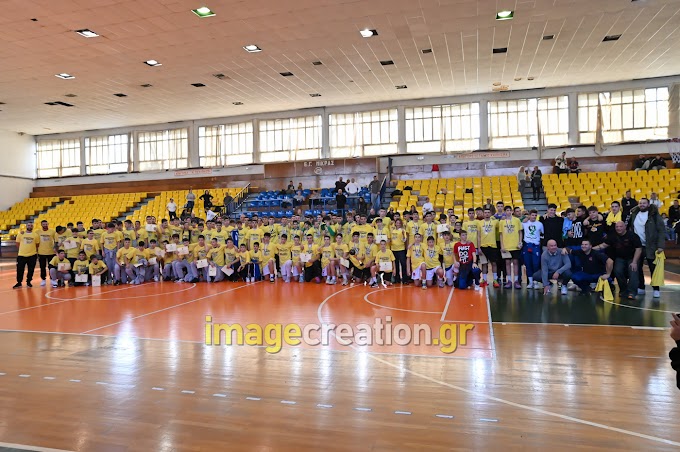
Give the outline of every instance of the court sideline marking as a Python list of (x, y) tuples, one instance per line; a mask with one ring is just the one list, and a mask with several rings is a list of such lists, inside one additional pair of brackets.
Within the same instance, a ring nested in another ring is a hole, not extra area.
[[(471, 395), (517, 408), (548, 416), (554, 417), (580, 424), (598, 428), (623, 434), (666, 444), (676, 446), (680, 446), (680, 442), (670, 440), (603, 424), (590, 421), (534, 407), (515, 402), (465, 388), (442, 381), (416, 371), (409, 369), (402, 365), (394, 364), (368, 352), (362, 351), (357, 348), (355, 344), (348, 345), (359, 353), (365, 353), (369, 358), (400, 371), (422, 378), (430, 382)], [(323, 323), (322, 314), (323, 307), (335, 296), (343, 292), (353, 288), (346, 288), (330, 295), (321, 302), (317, 310), (317, 317), (319, 322)], [(334, 334), (331, 330), (330, 334)]]
[(229, 289), (201, 297), (168, 307), (130, 318), (117, 322), (107, 325), (85, 331), (79, 334), (86, 334), (123, 323), (133, 321), (137, 319), (179, 307), (209, 298), (210, 298), (226, 293), (241, 289), (243, 288), (252, 287), (256, 284), (258, 284), (263, 281), (260, 281), (253, 284), (249, 284), (234, 288)]
[(46, 448), (38, 446), (34, 446), (18, 444), (10, 443), (0, 442), (0, 447), (19, 450), (24, 450), (32, 452), (73, 452), (69, 450), (67, 450), (50, 448)]

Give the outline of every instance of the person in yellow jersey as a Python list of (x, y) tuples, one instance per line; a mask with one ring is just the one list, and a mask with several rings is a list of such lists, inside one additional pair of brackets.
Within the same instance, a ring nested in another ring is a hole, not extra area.
[(81, 250), (85, 252), (89, 261), (92, 255), (99, 253), (100, 249), (100, 243), (95, 239), (93, 230), (87, 230), (87, 237), (81, 241)]
[(125, 257), (125, 267), (129, 282), (128, 284), (138, 285), (143, 283), (145, 281), (146, 273), (145, 266), (147, 263), (147, 255), (144, 241), (139, 241), (138, 246), (134, 248), (130, 248), (130, 252)]
[[(204, 277), (207, 282), (221, 282), (226, 276), (222, 270), (222, 267), (226, 264), (224, 252), (225, 246), (219, 244), (217, 238), (213, 237), (211, 240), (211, 247), (208, 251), (208, 261), (210, 266), (205, 268)], [(210, 272), (209, 267), (216, 269), (215, 270), (215, 276), (210, 276), (209, 273)]]
[(521, 268), (519, 265), (519, 260), (521, 253), (521, 249), (523, 229), (522, 223), (517, 217), (513, 215), (513, 208), (507, 205), (504, 209), (504, 216), (499, 222), (501, 253), (510, 253), (510, 258), (504, 258), (506, 267), (506, 273), (507, 281), (503, 288), (509, 289), (513, 287), (513, 283), (510, 275), (514, 266), (514, 273), (513, 280), (515, 289), (521, 289), (521, 285), (519, 279), (521, 272)]
[[(291, 248), (292, 272), (292, 277), (297, 277), (299, 282), (304, 282), (304, 275), (303, 268), (301, 260), (301, 254), (303, 248), (301, 242), (300, 235), (295, 234), (293, 238), (293, 245)], [(295, 229), (292, 230), (295, 231)]]
[(57, 254), (49, 263), (49, 271), (52, 288), (63, 287), (71, 278), (71, 265), (69, 261), (66, 257), (65, 251), (60, 249)]
[(207, 260), (207, 256), (209, 248), (206, 243), (203, 235), (198, 235), (198, 241), (195, 245), (192, 251), (193, 257), (193, 261), (191, 264), (193, 274), (198, 275), (206, 281), (208, 281), (203, 277), (207, 267), (202, 268), (198, 268), (199, 262)]
[(488, 266), (491, 265), (493, 277), (493, 287), (497, 288), (501, 286), (498, 284), (497, 262), (500, 256), (500, 252), (497, 247), (496, 237), (496, 233), (498, 229), (498, 221), (493, 217), (489, 208), (484, 208), (483, 219), (479, 221), (480, 247), (480, 257), (482, 264), (482, 274), (483, 280), (480, 285), (485, 288), (488, 284), (487, 280), (488, 276)]
[(288, 241), (288, 234), (284, 232), (280, 234), (279, 243), (277, 246), (277, 254), (282, 278), (285, 283), (290, 283), (293, 267), (292, 254), (291, 250), (293, 243)]
[(436, 230), (437, 232), (436, 241), (437, 245), (441, 246), (444, 241), (443, 237), (446, 232), (450, 232), (453, 228), (453, 225), (449, 225), (446, 215), (442, 213), (439, 218), (439, 223)]
[(130, 239), (130, 243), (131, 247), (135, 247), (137, 243), (137, 235), (132, 222), (130, 219), (124, 221), (124, 228), (122, 231), (123, 236), (123, 240), (126, 238)]
[(223, 228), (223, 224), (220, 220), (215, 223), (216, 229), (212, 238), (216, 238), (219, 244), (222, 245), (226, 245), (226, 239), (231, 235)]
[(393, 282), (398, 284), (408, 282), (409, 276), (406, 267), (406, 246), (408, 239), (407, 233), (403, 226), (403, 219), (395, 219), (390, 231), (390, 244), (389, 246), (395, 258), (395, 267), (393, 273)]
[(332, 245), (331, 240), (329, 235), (325, 235), (323, 239), (323, 245), (319, 249), (321, 257), (321, 261), (322, 277), (326, 277), (326, 284), (333, 285), (337, 283), (335, 276), (335, 269), (332, 264), (331, 260), (333, 259), (334, 255), (334, 250)]
[(376, 229), (377, 227), (377, 220), (380, 219), (384, 226), (389, 228), (392, 222), (391, 218), (387, 216), (387, 212), (385, 208), (380, 208), (377, 217), (373, 219), (372, 224)]
[(102, 222), (101, 221), (97, 219), (93, 219), (92, 221), (92, 225), (91, 229), (93, 230), (94, 234), (94, 239), (98, 241), (96, 242), (101, 242), (101, 236), (105, 231), (102, 226)]
[(175, 281), (179, 279), (179, 276), (176, 275), (174, 271), (174, 263), (178, 257), (177, 255), (177, 251), (168, 251), (168, 245), (172, 244), (176, 248), (181, 246), (179, 233), (174, 233), (171, 238), (171, 242), (164, 242), (163, 244), (166, 251), (163, 260), (163, 268), (162, 273), (163, 281)]
[(82, 221), (78, 221), (76, 224), (76, 227), (78, 231), (78, 236), (82, 239), (86, 238), (87, 236), (87, 231), (84, 227), (84, 223)]
[(407, 247), (415, 242), (415, 235), (419, 233), (420, 227), (422, 223), (419, 218), (419, 215), (417, 211), (411, 213), (407, 211), (404, 216), (406, 221), (405, 226), (407, 234), (408, 239), (407, 243)]
[[(245, 282), (249, 282), (254, 281), (253, 270), (253, 264), (250, 257), (250, 254), (246, 247), (245, 243), (241, 243), (239, 247), (239, 252), (238, 254), (239, 258), (237, 271), (240, 276)], [(256, 243), (259, 248), (259, 242), (253, 242), (253, 249)]]
[(63, 249), (62, 247), (63, 241), (72, 236), (70, 230), (62, 226), (57, 226), (55, 229), (56, 236), (55, 243), (55, 249)]
[(21, 288), (24, 275), (27, 267), (28, 269), (26, 283), (29, 288), (32, 287), (31, 281), (32, 281), (38, 255), (38, 248), (40, 240), (40, 236), (33, 230), (34, 223), (30, 220), (26, 225), (26, 231), (18, 234), (16, 238), (16, 243), (18, 247), (17, 262), (16, 284), (12, 287), (15, 289)]
[(365, 244), (362, 244), (362, 249), (364, 258), (363, 263), (365, 268), (364, 279), (369, 278), (368, 284), (372, 285), (375, 281), (371, 276), (371, 267), (374, 265), (376, 253), (378, 252), (379, 248), (375, 241), (373, 233), (368, 233), (366, 238), (367, 240)]
[(90, 281), (88, 284), (92, 284), (92, 277), (97, 276), (101, 277), (100, 282), (103, 284), (107, 280), (108, 274), (108, 268), (103, 260), (101, 255), (95, 254), (91, 257), (91, 261), (88, 267), (88, 272), (90, 276)]
[(426, 284), (421, 285), (423, 288), (430, 287), (433, 285), (435, 277), (437, 277), (439, 283), (439, 287), (444, 287), (444, 270), (441, 266), (440, 257), (442, 253), (441, 248), (437, 245), (434, 236), (427, 237), (427, 245), (425, 249), (424, 258), (426, 269)]
[(353, 227), (356, 226), (355, 216), (348, 216), (348, 221), (343, 225), (341, 229), (343, 236), (343, 242), (348, 245), (351, 241)]
[[(374, 235), (375, 243), (378, 244), (383, 240), (387, 241), (388, 247), (391, 239), (391, 235), (390, 228), (384, 223), (380, 217), (379, 217), (374, 220)], [(390, 219), (386, 217), (387, 221)]]
[(131, 239), (127, 237), (123, 239), (123, 247), (117, 250), (116, 255), (114, 269), (114, 285), (118, 285), (127, 283), (128, 279), (127, 277), (125, 257), (131, 250)]
[(428, 212), (424, 214), (424, 223), (421, 224), (418, 231), (421, 236), (421, 238), (436, 237), (437, 233), (437, 226), (439, 225), (434, 222), (434, 212)]
[(364, 247), (360, 240), (360, 232), (356, 231), (352, 233), (351, 241), (348, 246), (348, 250), (350, 266), (351, 285), (353, 286), (358, 279), (358, 282), (362, 282), (367, 276), (370, 277), (370, 270), (365, 268), (364, 261), (365, 258), (364, 253)]
[(339, 274), (343, 276), (343, 281), (342, 285), (345, 286), (349, 283), (349, 268), (341, 263), (346, 260), (345, 265), (348, 261), (349, 249), (348, 245), (344, 243), (344, 238), (342, 233), (338, 233), (335, 238), (335, 242), (333, 245), (333, 257), (331, 260), (331, 264), (334, 268), (335, 274)]
[(190, 244), (194, 244), (198, 243), (199, 239), (198, 240), (199, 236), (203, 235), (204, 229), (205, 229), (205, 225), (203, 222), (199, 222), (197, 226), (195, 228), (191, 229), (190, 236)]
[[(73, 271), (74, 275), (87, 275), (89, 274), (89, 266), (90, 262), (87, 258), (85, 251), (79, 251), (78, 258), (73, 264)], [(88, 285), (90, 282), (77, 282), (74, 276), (73, 285), (76, 286)]]
[(234, 271), (231, 275), (226, 275), (228, 281), (237, 281), (239, 275), (238, 271), (239, 259), (239, 249), (235, 245), (233, 238), (228, 238), (224, 249), (225, 259), (225, 265), (230, 268)]
[(444, 236), (444, 243), (440, 246), (443, 257), (444, 278), (443, 278), (448, 286), (453, 286), (457, 269), (457, 263), (455, 257), (454, 248), (455, 242), (453, 241), (451, 232), (446, 232)]
[[(82, 239), (79, 234), (77, 228), (70, 229), (71, 237), (65, 239), (62, 245), (66, 252), (67, 259), (71, 262), (71, 266), (73, 266), (74, 261), (78, 259), (78, 255), (81, 249), (81, 245)], [(72, 272), (72, 278), (73, 276), (73, 270)]]
[(479, 233), (480, 229), (479, 222), (476, 216), (475, 209), (469, 208), (467, 211), (468, 218), (463, 222), (462, 226), (462, 230), (466, 231), (468, 240), (474, 245), (477, 250), (481, 246), (479, 245), (480, 237)]
[(287, 238), (291, 238), (291, 240), (287, 240), (287, 243), (292, 247), (292, 241), (291, 228), (288, 217), (281, 218), (281, 222), (275, 225), (276, 235), (279, 239), (280, 244), (280, 238), (285, 234)]
[[(194, 273), (192, 264), (193, 262), (193, 251), (197, 244), (191, 244), (191, 237), (185, 236), (182, 241), (181, 245), (175, 253), (175, 259), (173, 263), (173, 272), (176, 278), (177, 278), (175, 282), (195, 283), (199, 281), (198, 272)], [(182, 249), (186, 247), (186, 251)]]
[(165, 253), (163, 249), (157, 246), (157, 242), (155, 239), (151, 239), (148, 247), (145, 251), (147, 261), (145, 267), (145, 279), (149, 282), (152, 278), (154, 282), (158, 282), (160, 279), (160, 269), (162, 260)]
[(359, 233), (359, 241), (362, 243), (366, 243), (368, 233), (374, 233), (374, 228), (366, 223), (367, 219), (366, 215), (357, 215), (358, 220), (357, 223), (351, 230), (352, 237), (356, 231)]
[(271, 242), (271, 236), (270, 232), (265, 232), (263, 235), (263, 240), (261, 248), (262, 257), (261, 266), (263, 278), (269, 277), (269, 281), (273, 283), (275, 282), (276, 272), (276, 268), (275, 257), (277, 253), (277, 248), (276, 244)]
[(116, 260), (116, 256), (120, 243), (119, 239), (120, 235), (115, 229), (115, 224), (111, 222), (106, 224), (106, 231), (100, 235), (100, 244), (103, 254), (103, 260), (107, 267), (109, 272), (107, 280), (110, 281), (114, 281), (115, 277), (113, 274), (115, 270)]
[(387, 241), (383, 240), (380, 242), (379, 249), (375, 256), (375, 265), (371, 266), (371, 273), (372, 283), (371, 287), (378, 287), (378, 283), (382, 284), (384, 288), (392, 284), (391, 282), (395, 261), (395, 257), (392, 251), (387, 248)]
[[(321, 274), (322, 276), (319, 251), (319, 247), (315, 243), (313, 234), (309, 233), (306, 236), (306, 242), (302, 246), (301, 261), (303, 261), (304, 267), (304, 281), (307, 282), (314, 280), (317, 284), (321, 282)], [(302, 259), (304, 253), (307, 259)]]
[(56, 232), (49, 228), (49, 223), (44, 219), (41, 223), (41, 228), (37, 232), (39, 236), (38, 259), (40, 268), (41, 286), (46, 286), (47, 268), (48, 263), (55, 255)]
[[(262, 242), (263, 233), (261, 229), (258, 224), (257, 220), (252, 220), (250, 223), (250, 227), (247, 232), (247, 242), (243, 242), (248, 244), (247, 248), (252, 250), (254, 243), (258, 243)], [(241, 242), (239, 238), (239, 248)]]
[(411, 279), (416, 286), (420, 284), (425, 285), (427, 280), (426, 273), (426, 268), (424, 256), (425, 254), (425, 247), (422, 241), (422, 237), (419, 232), (413, 236), (414, 242), (409, 245), (407, 253), (407, 272), (411, 275)]

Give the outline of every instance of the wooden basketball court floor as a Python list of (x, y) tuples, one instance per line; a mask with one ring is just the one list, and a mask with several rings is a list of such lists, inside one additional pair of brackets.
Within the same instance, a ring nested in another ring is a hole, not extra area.
[[(40, 288), (37, 276), (32, 289), (13, 290), (14, 263), (3, 262), (0, 271), (0, 450), (140, 451), (297, 450), (445, 450), (590, 449), (673, 450), (680, 448), (680, 403), (666, 352), (673, 346), (666, 328), (671, 312), (680, 311), (680, 275), (669, 272), (660, 302), (646, 299), (633, 305), (607, 303), (573, 294), (544, 296), (536, 291), (473, 290), (349, 287), (277, 282), (198, 284), (151, 283), (139, 286)], [(390, 316), (392, 324), (428, 324), (436, 335), (442, 325), (473, 325), (466, 342), (447, 355), (439, 345), (345, 346), (333, 341), (327, 346), (284, 346), (279, 353), (268, 353), (263, 346), (210, 346), (205, 344), (206, 315), (215, 323), (265, 324), (370, 324)]]

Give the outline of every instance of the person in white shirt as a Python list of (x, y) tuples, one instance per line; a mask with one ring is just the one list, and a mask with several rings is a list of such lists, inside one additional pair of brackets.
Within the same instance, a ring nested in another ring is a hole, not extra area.
[(168, 211), (169, 215), (169, 218), (171, 221), (177, 217), (176, 210), (177, 212), (177, 204), (175, 203), (173, 198), (170, 198), (169, 202), (166, 207)]
[(356, 183), (354, 178), (351, 178), (349, 184), (348, 182), (344, 190), (348, 198), (348, 204), (351, 208), (355, 208), (356, 201), (356, 197), (360, 190), (360, 186)]
[(542, 250), (541, 245), (541, 236), (544, 232), (543, 224), (537, 220), (538, 213), (536, 209), (532, 209), (529, 214), (529, 219), (522, 224), (523, 230), (523, 242), (522, 253), (523, 261), (525, 265), (528, 283), (527, 288), (538, 288), (538, 282), (534, 283), (533, 278), (534, 273), (540, 271), (541, 255)]
[(430, 201), (429, 197), (426, 197), (425, 202), (423, 206), (423, 214), (427, 213), (425, 212), (430, 212), (434, 211), (434, 209), (433, 205)]
[(657, 193), (653, 192), (652, 192), (649, 200), (649, 204), (657, 207), (657, 209), (660, 209), (663, 204), (663, 202), (658, 198)]

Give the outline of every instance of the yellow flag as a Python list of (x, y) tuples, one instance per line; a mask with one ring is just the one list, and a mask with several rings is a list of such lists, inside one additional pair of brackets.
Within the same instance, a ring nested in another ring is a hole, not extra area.
[(665, 286), (664, 279), (664, 269), (665, 255), (663, 251), (657, 253), (655, 258), (654, 263), (656, 267), (652, 275), (651, 281), (651, 285), (655, 287), (660, 286)]
[(605, 301), (613, 301), (614, 299), (609, 282), (600, 278), (595, 289), (596, 293), (602, 291), (602, 295)]

